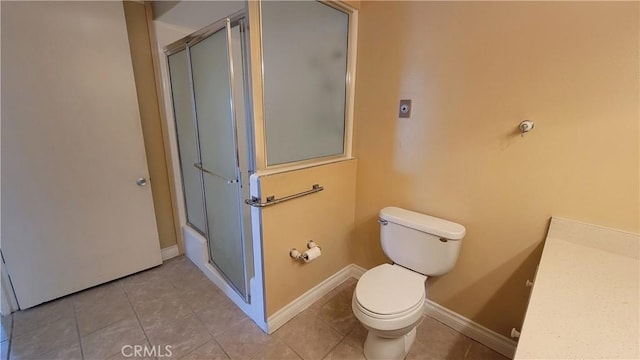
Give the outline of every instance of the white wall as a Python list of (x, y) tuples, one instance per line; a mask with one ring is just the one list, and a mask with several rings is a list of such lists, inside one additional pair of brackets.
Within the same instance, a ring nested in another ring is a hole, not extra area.
[(245, 5), (245, 1), (181, 1), (169, 9), (156, 2), (153, 3), (154, 11), (154, 21), (172, 25), (181, 28), (190, 28), (196, 30), (211, 24), (218, 20), (235, 13), (243, 9)]

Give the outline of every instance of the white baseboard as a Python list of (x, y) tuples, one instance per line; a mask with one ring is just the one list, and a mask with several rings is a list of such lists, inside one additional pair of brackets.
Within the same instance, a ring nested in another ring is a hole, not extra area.
[(358, 279), (368, 270), (356, 264), (355, 264), (351, 264), (351, 276), (356, 279)]
[(161, 249), (161, 257), (163, 261), (165, 261), (175, 257), (179, 256), (179, 250), (177, 245), (172, 246)]
[(517, 343), (513, 340), (497, 333), (479, 324), (432, 301), (427, 299), (424, 306), (424, 314), (437, 320), (457, 331), (500, 353), (507, 357), (513, 359)]
[(353, 269), (358, 265), (350, 264), (337, 272), (322, 282), (306, 292), (268, 318), (268, 334), (272, 333), (294, 317), (303, 311), (346, 280), (351, 277), (355, 277), (354, 274), (359, 271)]

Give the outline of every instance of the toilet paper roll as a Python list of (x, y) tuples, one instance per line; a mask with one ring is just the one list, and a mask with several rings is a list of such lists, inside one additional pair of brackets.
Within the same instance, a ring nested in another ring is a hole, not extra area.
[(319, 247), (314, 247), (304, 252), (304, 262), (307, 263), (311, 261), (312, 261), (320, 256), (321, 256), (321, 251)]

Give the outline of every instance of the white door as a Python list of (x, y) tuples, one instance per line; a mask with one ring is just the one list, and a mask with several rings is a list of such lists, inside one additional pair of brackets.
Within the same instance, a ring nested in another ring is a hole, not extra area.
[(131, 58), (122, 2), (1, 2), (2, 160), (2, 200), (1, 247), (20, 307), (25, 308), (160, 264), (161, 260), (150, 186), (138, 186), (137, 178), (148, 178)]

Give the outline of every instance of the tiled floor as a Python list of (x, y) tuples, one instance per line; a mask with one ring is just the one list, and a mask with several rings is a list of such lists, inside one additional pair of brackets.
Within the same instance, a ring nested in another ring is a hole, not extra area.
[[(137, 274), (2, 318), (2, 359), (133, 359), (133, 348), (128, 346), (122, 354), (123, 345), (141, 345), (156, 351), (157, 359), (271, 359), (275, 360), (314, 359), (363, 359), (362, 348), (367, 332), (352, 315), (350, 303), (356, 280), (348, 280), (270, 336), (265, 334), (229, 300), (185, 257), (178, 257), (159, 267)], [(425, 318), (418, 330), (417, 339), (406, 359), (506, 359), (500, 355), (478, 343), (429, 318)], [(171, 357), (167, 357), (166, 345), (171, 345)]]

